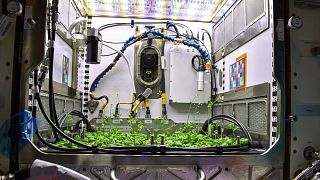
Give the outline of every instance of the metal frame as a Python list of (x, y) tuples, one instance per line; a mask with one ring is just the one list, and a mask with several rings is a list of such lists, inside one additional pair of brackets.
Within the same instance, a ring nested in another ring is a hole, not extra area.
[(316, 152), (320, 152), (320, 143), (319, 139), (320, 133), (319, 129), (320, 125), (319, 117), (320, 119), (320, 101), (319, 94), (320, 86), (317, 82), (319, 78), (319, 72), (320, 58), (311, 53), (311, 49), (314, 47), (319, 47), (320, 45), (319, 37), (320, 37), (319, 31), (320, 6), (319, 1), (287, 1), (289, 7), (287, 14), (288, 15), (287, 20), (294, 16), (300, 18), (303, 23), (302, 27), (296, 29), (292, 28), (288, 28), (287, 35), (290, 40), (287, 45), (287, 50), (290, 54), (286, 62), (286, 66), (289, 70), (285, 71), (289, 80), (287, 84), (287, 90), (286, 94), (289, 100), (287, 104), (288, 113), (287, 114), (287, 139), (288, 145), (286, 150), (287, 160), (286, 162), (288, 166), (286, 174), (288, 179), (294, 177), (303, 170), (309, 166), (318, 158), (307, 156), (314, 150), (309, 150), (313, 148)]
[[(284, 160), (285, 130), (285, 100), (284, 96), (285, 82), (285, 68), (284, 64), (285, 54), (285, 40), (279, 39), (275, 35), (274, 42), (274, 74), (280, 88), (278, 99), (279, 107), (279, 127), (280, 133), (276, 142), (268, 150), (261, 154), (247, 154), (237, 155), (233, 154), (211, 155), (150, 155), (146, 156), (140, 155), (123, 155), (101, 154), (61, 154), (55, 153), (51, 154), (45, 153), (33, 145), (29, 140), (19, 152), (15, 149), (11, 150), (18, 155), (18, 161), (12, 160), (13, 166), (10, 171), (16, 170), (18, 164), (20, 167), (29, 166), (35, 159), (40, 158), (44, 160), (64, 165), (78, 169), (82, 167), (87, 167), (91, 165), (105, 168), (106, 167), (128, 166), (129, 165), (149, 167), (156, 166), (173, 166), (178, 165), (187, 166), (194, 165), (206, 171), (217, 168), (224, 170), (217, 171), (217, 177), (223, 179), (235, 177), (243, 177), (249, 179), (253, 178), (257, 174), (261, 177), (273, 177), (282, 178), (282, 172)], [(275, 23), (274, 34), (284, 33), (280, 31), (283, 25), (279, 23), (284, 17), (283, 9), (284, 5), (284, 0), (273, 0), (274, 6), (270, 9), (274, 9), (274, 21)], [(14, 73), (20, 72), (23, 78), (17, 77), (15, 79), (17, 84), (12, 87), (26, 87), (29, 71), (25, 69), (21, 72), (19, 67), (14, 66)], [(25, 101), (24, 98), (18, 103), (12, 104), (12, 114), (15, 114), (17, 109), (24, 108)], [(33, 11), (36, 12), (45, 12), (45, 6), (41, 7), (38, 2), (33, 4), (34, 8), (43, 11)], [(36, 49), (44, 47), (41, 45), (29, 45)], [(34, 65), (38, 64), (41, 60), (33, 61), (35, 59), (30, 59)], [(45, 15), (40, 13), (36, 15), (43, 18)], [(29, 37), (38, 37), (38, 34), (34, 34)], [(16, 97), (20, 92), (13, 92)], [(261, 169), (261, 171), (257, 171), (256, 168)], [(43, 26), (41, 30), (45, 30)], [(16, 138), (12, 136), (13, 140)], [(16, 99), (12, 99), (14, 102)], [(17, 128), (15, 125), (13, 128)]]

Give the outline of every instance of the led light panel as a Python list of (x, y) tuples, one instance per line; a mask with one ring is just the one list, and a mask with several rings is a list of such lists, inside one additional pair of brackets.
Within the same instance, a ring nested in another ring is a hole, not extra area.
[(236, 0), (78, 0), (76, 3), (79, 9), (87, 15), (92, 16), (119, 17), (145, 18), (160, 19), (177, 20), (196, 21), (207, 22), (211, 21), (218, 16), (222, 17), (221, 16), (225, 13), (221, 12), (222, 8), (227, 4), (231, 4)]

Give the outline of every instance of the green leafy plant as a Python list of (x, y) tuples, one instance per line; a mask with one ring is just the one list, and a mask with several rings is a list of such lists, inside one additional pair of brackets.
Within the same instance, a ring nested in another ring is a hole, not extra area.
[(66, 129), (69, 130), (71, 129), (69, 129), (72, 125), (72, 120), (73, 120), (71, 115), (67, 115), (66, 118)]
[[(209, 124), (209, 130), (214, 133), (203, 134), (199, 134), (198, 127), (194, 122), (188, 122), (184, 123), (183, 127), (175, 131), (172, 130), (177, 126), (174, 124), (162, 131), (162, 134), (158, 135), (155, 142), (161, 142), (161, 136), (164, 136), (165, 142), (165, 146), (170, 147), (198, 148), (202, 147), (206, 147), (229, 146), (237, 144), (237, 139), (234, 133), (240, 128), (232, 124), (228, 124), (228, 128), (233, 131), (233, 136), (226, 136), (222, 135), (218, 136), (218, 130), (221, 126), (217, 120), (215, 123)], [(128, 125), (130, 129), (128, 133), (123, 132), (116, 128), (112, 126), (112, 119), (106, 116), (103, 120), (102, 126), (104, 127), (94, 132), (86, 132), (84, 137), (82, 140), (78, 134), (74, 138), (78, 141), (80, 141), (88, 145), (97, 145), (98, 147), (105, 148), (113, 146), (148, 146), (151, 144), (150, 139), (147, 135), (143, 133), (145, 127), (141, 120), (135, 119), (137, 118), (130, 117), (128, 121)], [(71, 148), (77, 148), (79, 147), (65, 140), (60, 141), (55, 144), (60, 147)], [(244, 138), (240, 138), (240, 144), (244, 145), (248, 143), (248, 139)], [(160, 119), (160, 126), (164, 128), (165, 124), (165, 119)], [(109, 123), (109, 129), (107, 132), (105, 126), (108, 125)]]
[(235, 132), (239, 130), (241, 128), (239, 126), (235, 126), (233, 123), (229, 123), (228, 126), (228, 127), (231, 131), (232, 129), (233, 137), (236, 138)]

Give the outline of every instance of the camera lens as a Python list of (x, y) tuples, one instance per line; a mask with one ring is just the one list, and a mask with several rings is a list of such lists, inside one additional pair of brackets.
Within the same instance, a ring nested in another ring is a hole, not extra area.
[(142, 57), (142, 62), (143, 66), (148, 67), (152, 67), (156, 65), (156, 63), (157, 57), (153, 54), (144, 54)]
[(141, 54), (141, 63), (143, 67), (148, 68), (153, 68), (157, 66), (158, 62), (158, 55), (157, 51), (156, 51), (152, 48), (146, 48), (146, 50), (145, 48)]

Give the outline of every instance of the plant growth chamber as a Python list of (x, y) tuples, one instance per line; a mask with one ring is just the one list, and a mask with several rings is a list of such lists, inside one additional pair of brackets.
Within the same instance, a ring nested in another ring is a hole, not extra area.
[(316, 1), (228, 0), (78, 0), (43, 1), (21, 0), (1, 1), (0, 36), (1, 72), (0, 105), (0, 173), (4, 179), (11, 177), (21, 178), (25, 177), (42, 178), (52, 177), (78, 179), (265, 179), (319, 178), (319, 121), (319, 78), (320, 26), (318, 22), (320, 4)]

